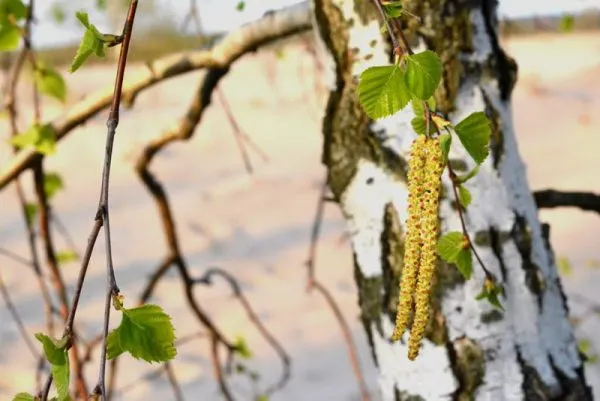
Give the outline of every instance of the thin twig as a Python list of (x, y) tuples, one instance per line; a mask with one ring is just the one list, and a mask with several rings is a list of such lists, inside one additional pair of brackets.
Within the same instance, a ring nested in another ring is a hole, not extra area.
[(218, 275), (224, 278), (228, 283), (232, 289), (234, 295), (240, 302), (247, 314), (249, 319), (269, 344), (276, 352), (281, 360), (283, 369), (282, 375), (279, 381), (266, 389), (263, 394), (268, 396), (283, 388), (291, 376), (291, 359), (281, 344), (266, 328), (259, 318), (246, 297), (243, 293), (238, 282), (231, 274), (224, 270), (219, 268), (209, 268), (201, 278), (195, 280), (194, 282), (203, 284), (212, 285), (212, 275)]
[[(138, 73), (123, 88), (123, 98), (131, 103), (142, 92), (170, 78), (201, 69), (226, 70), (243, 55), (265, 45), (301, 32), (312, 29), (310, 8), (307, 3), (301, 3), (267, 15), (230, 33), (211, 49), (170, 55), (149, 63), (147, 71)], [(56, 133), (56, 141), (59, 142), (76, 128), (112, 104), (112, 91), (105, 89), (91, 94), (81, 101), (76, 103), (62, 116), (49, 122)], [(40, 156), (35, 150), (23, 149), (0, 171), (0, 191), (34, 163)]]
[(263, 160), (265, 162), (269, 161), (269, 157), (252, 139), (239, 125), (235, 117), (224, 93), (220, 87), (217, 87), (215, 91), (225, 112), (229, 122), (233, 129), (236, 141), (242, 155), (246, 168), (249, 173), (252, 173), (252, 168), (248, 154), (243, 143), (247, 143)]
[(349, 326), (337, 302), (329, 290), (321, 283), (316, 278), (315, 272), (316, 260), (316, 254), (323, 216), (326, 195), (328, 187), (326, 178), (320, 191), (316, 214), (313, 223), (309, 248), (309, 255), (306, 264), (308, 276), (307, 277), (307, 288), (309, 291), (314, 289), (321, 294), (332, 311), (342, 331), (347, 348), (348, 355), (360, 390), (362, 401), (370, 401), (370, 396), (362, 370), (358, 355), (358, 351)]
[(163, 366), (167, 376), (169, 382), (173, 390), (176, 401), (184, 401), (183, 393), (182, 392), (181, 387), (178, 382), (172, 367), (172, 363), (166, 362)]
[(106, 256), (106, 274), (107, 283), (105, 303), (103, 335), (98, 382), (94, 390), (94, 394), (102, 396), (102, 401), (106, 399), (105, 377), (107, 344), (112, 297), (117, 295), (119, 291), (115, 276), (112, 254), (109, 205), (109, 192), (110, 172), (112, 157), (112, 152), (118, 124), (122, 90), (130, 42), (137, 8), (138, 0), (131, 0), (123, 30), (122, 39), (118, 63), (112, 102), (107, 122), (106, 150), (102, 178), (101, 195), (97, 215), (97, 219), (101, 218), (104, 225)]
[(31, 338), (25, 327), (18, 311), (13, 303), (9, 292), (1, 276), (0, 277), (0, 292), (2, 295), (4, 302), (12, 317), (18, 329), (23, 340), (28, 348), (35, 359), (39, 359), (40, 355), (37, 349), (31, 340)]

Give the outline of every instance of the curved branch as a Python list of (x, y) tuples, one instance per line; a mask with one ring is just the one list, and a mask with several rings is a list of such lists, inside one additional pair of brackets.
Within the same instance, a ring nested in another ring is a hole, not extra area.
[(266, 328), (259, 318), (246, 297), (243, 293), (238, 282), (231, 274), (224, 270), (219, 268), (210, 268), (205, 272), (203, 276), (195, 280), (195, 283), (208, 285), (212, 285), (212, 275), (218, 275), (224, 278), (230, 286), (234, 295), (240, 302), (247, 314), (249, 319), (254, 325), (264, 338), (280, 357), (283, 367), (283, 371), (280, 380), (269, 387), (264, 391), (264, 395), (269, 396), (275, 392), (283, 388), (291, 376), (291, 359), (283, 347), (279, 342)]
[(589, 192), (567, 192), (549, 189), (545, 190), (535, 191), (533, 195), (538, 208), (574, 207), (578, 208), (585, 211), (592, 211), (600, 214), (600, 195)]
[[(254, 22), (246, 25), (224, 37), (222, 41), (210, 50), (181, 53), (162, 58), (149, 63), (147, 71), (136, 74), (136, 78), (129, 81), (123, 85), (122, 96), (125, 103), (131, 103), (139, 93), (167, 79), (196, 70), (207, 68), (226, 70), (231, 64), (242, 56), (272, 42), (312, 28), (308, 2), (304, 2), (266, 15)], [(81, 125), (109, 106), (112, 101), (113, 87), (100, 91), (77, 103), (64, 115), (51, 122), (59, 142), (75, 128)], [(24, 149), (18, 153), (0, 173), (0, 190), (17, 177), (35, 161), (42, 156), (33, 149)]]

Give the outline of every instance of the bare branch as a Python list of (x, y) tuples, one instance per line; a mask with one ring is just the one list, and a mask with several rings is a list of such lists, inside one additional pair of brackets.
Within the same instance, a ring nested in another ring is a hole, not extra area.
[(600, 214), (600, 195), (589, 192), (570, 192), (549, 189), (545, 190), (535, 191), (533, 195), (538, 208), (574, 207), (578, 208), (585, 211), (592, 211)]
[(205, 272), (203, 276), (194, 282), (212, 285), (212, 275), (218, 275), (224, 278), (229, 284), (236, 298), (240, 301), (250, 320), (265, 339), (277, 353), (282, 362), (283, 368), (283, 372), (279, 381), (264, 391), (264, 395), (270, 395), (284, 387), (291, 375), (291, 361), (289, 356), (282, 346), (266, 328), (260, 320), (248, 300), (242, 292), (238, 282), (233, 276), (224, 270), (219, 268), (210, 268)]
[[(190, 52), (172, 55), (154, 61), (149, 63), (147, 72), (137, 74), (135, 78), (123, 85), (123, 100), (129, 103), (133, 102), (136, 96), (145, 90), (167, 79), (193, 71), (205, 68), (222, 69), (226, 70), (234, 62), (246, 53), (254, 51), (262, 46), (282, 38), (307, 30), (311, 28), (310, 10), (307, 1), (266, 15), (257, 21), (248, 24), (229, 34), (211, 50)], [(107, 88), (89, 96), (89, 98), (77, 103), (63, 116), (51, 122), (57, 136), (57, 141), (61, 140), (74, 129), (99, 113), (110, 105), (112, 101), (112, 89)], [(33, 163), (42, 156), (33, 149), (24, 149), (19, 152), (0, 173), (0, 191)]]
[(306, 264), (308, 276), (307, 279), (307, 288), (309, 291), (314, 289), (322, 295), (327, 304), (334, 314), (342, 332), (352, 367), (360, 389), (362, 401), (370, 401), (370, 396), (360, 364), (357, 348), (352, 336), (350, 328), (340, 308), (335, 299), (327, 287), (318, 281), (315, 274), (316, 258), (316, 252), (323, 216), (324, 209), (328, 187), (326, 178), (322, 185), (318, 200), (317, 209), (312, 228), (309, 250), (309, 256)]

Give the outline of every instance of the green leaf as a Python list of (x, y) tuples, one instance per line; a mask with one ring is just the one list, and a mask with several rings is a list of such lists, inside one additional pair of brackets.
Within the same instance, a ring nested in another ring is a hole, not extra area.
[(78, 12), (76, 15), (78, 20), (87, 28), (84, 34), (70, 68), (69, 71), (72, 73), (82, 66), (92, 53), (99, 57), (105, 57), (105, 53), (104, 49), (105, 45), (105, 36), (99, 32), (95, 26), (89, 22), (88, 14), (83, 12)]
[(29, 225), (33, 224), (35, 217), (37, 213), (37, 204), (35, 203), (27, 203), (25, 206), (25, 212), (27, 221)]
[(466, 174), (461, 176), (457, 176), (457, 181), (460, 185), (461, 184), (466, 182), (477, 175), (480, 169), (480, 165), (476, 165), (476, 167)]
[(573, 15), (567, 14), (568, 15), (563, 15), (560, 21), (560, 31), (564, 33), (569, 33), (573, 31), (575, 23), (575, 19)]
[(46, 155), (50, 155), (55, 152), (56, 138), (54, 128), (49, 124), (43, 125), (35, 124), (26, 131), (11, 138), (11, 144), (19, 148), (33, 147), (40, 153)]
[(63, 77), (54, 68), (38, 64), (38, 68), (34, 71), (34, 80), (39, 91), (44, 94), (54, 98), (64, 103), (66, 100), (67, 87)]
[(3, 25), (0, 29), (0, 51), (11, 51), (16, 49), (19, 45), (21, 37), (21, 32), (17, 27), (10, 25)]
[(62, 251), (57, 253), (56, 258), (58, 263), (61, 264), (65, 264), (70, 262), (75, 261), (78, 259), (78, 255), (73, 251)]
[(112, 359), (124, 352), (128, 352), (136, 359), (142, 359), (148, 362), (163, 362), (173, 359), (177, 353), (174, 344), (175, 336), (171, 318), (159, 306), (148, 304), (140, 307), (129, 309), (123, 309), (121, 324), (109, 334), (107, 341), (107, 349), (108, 359)]
[(68, 359), (66, 351), (63, 351), (66, 357), (67, 363), (61, 365), (57, 365), (53, 364), (51, 367), (53, 382), (58, 394), (58, 401), (66, 401), (69, 396), (69, 387), (70, 373)]
[(577, 344), (578, 346), (579, 352), (584, 355), (584, 362), (588, 364), (592, 364), (598, 361), (598, 356), (594, 354), (593, 355), (592, 348), (593, 348), (591, 342), (587, 339), (583, 339), (579, 340)]
[(463, 276), (467, 280), (471, 277), (473, 268), (472, 265), (472, 255), (466, 238), (462, 232), (449, 232), (440, 238), (438, 242), (438, 253), (441, 258), (447, 262), (455, 264)]
[(407, 67), (405, 77), (406, 86), (414, 96), (422, 100), (427, 100), (433, 95), (441, 80), (443, 67), (440, 58), (433, 52), (428, 50), (423, 52), (406, 57)]
[(455, 131), (466, 150), (476, 163), (480, 164), (485, 160), (489, 153), (489, 144), (491, 132), (490, 125), (485, 113), (481, 112), (474, 112), (468, 116), (454, 127)]
[(471, 202), (472, 200), (471, 192), (462, 185), (459, 185), (458, 188), (459, 201), (463, 208), (467, 208)]
[(23, 392), (16, 394), (12, 400), (13, 401), (36, 401), (34, 396), (28, 393)]
[(246, 5), (245, 1), (239, 1), (236, 6), (236, 10), (240, 12), (244, 10)]
[(269, 401), (269, 399), (268, 395), (262, 394), (257, 397), (256, 401)]
[(107, 5), (107, 0), (96, 0), (96, 7), (102, 10), (106, 9)]
[(449, 133), (445, 133), (441, 135), (440, 134), (439, 140), (440, 146), (442, 150), (442, 154), (445, 162), (447, 162), (450, 149), (451, 145), (452, 138), (450, 134)]
[(495, 307), (503, 311), (505, 310), (499, 300), (499, 295), (504, 294), (504, 290), (502, 286), (499, 285), (492, 280), (488, 277), (486, 277), (482, 290), (476, 297), (477, 300), (487, 299), (490, 304)]
[(235, 348), (237, 353), (244, 359), (249, 359), (252, 357), (252, 353), (248, 346), (246, 341), (243, 337), (239, 336), (238, 335), (234, 343)]
[(64, 188), (62, 177), (57, 173), (46, 173), (44, 177), (44, 187), (47, 198), (50, 199), (57, 193)]
[[(414, 131), (419, 135), (425, 135), (426, 133), (427, 127), (427, 123), (425, 119), (421, 117), (415, 117), (411, 120), (411, 124)], [(429, 126), (429, 132), (430, 134), (436, 132), (435, 127), (430, 121)]]
[(571, 264), (569, 259), (565, 257), (559, 257), (557, 261), (557, 267), (560, 273), (563, 275), (567, 276), (572, 274), (573, 272), (573, 268)]
[(397, 1), (383, 1), (381, 2), (383, 9), (385, 13), (388, 18), (397, 18), (401, 16), (402, 15), (403, 7), (402, 3), (403, 2), (395, 0)]
[(396, 65), (389, 66), (377, 66), (366, 69), (361, 75), (358, 87), (359, 96), (359, 100), (365, 111), (368, 116), (373, 119), (379, 119), (391, 115), (404, 108), (411, 99), (411, 97), (404, 82), (404, 73), (400, 67)]
[(9, 16), (12, 15), (15, 20), (18, 21), (26, 18), (28, 8), (22, 0), (0, 0), (0, 22), (4, 25), (9, 25)]
[(46, 359), (53, 365), (63, 365), (68, 362), (68, 358), (66, 357), (66, 353), (64, 349), (64, 344), (61, 348), (62, 343), (57, 345), (58, 341), (54, 340), (48, 336), (42, 333), (35, 333), (35, 338), (42, 343)]
[(450, 232), (441, 237), (438, 242), (438, 253), (441, 258), (448, 262), (453, 262), (457, 259), (458, 255), (464, 247), (465, 240), (463, 232), (453, 231), (455, 232)]
[(467, 280), (471, 278), (473, 271), (472, 253), (470, 249), (467, 248), (462, 250), (458, 253), (456, 261), (454, 263), (459, 271), (463, 276)]
[(66, 21), (67, 15), (64, 8), (61, 4), (53, 4), (51, 8), (51, 11), (52, 17), (57, 24), (62, 24)]

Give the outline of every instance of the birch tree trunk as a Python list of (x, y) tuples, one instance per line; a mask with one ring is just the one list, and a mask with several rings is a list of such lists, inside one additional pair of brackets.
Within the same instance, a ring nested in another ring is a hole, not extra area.
[[(409, 124), (414, 115), (410, 107), (385, 120), (374, 122), (364, 114), (356, 96), (357, 78), (366, 67), (390, 64), (390, 48), (371, 0), (312, 0), (312, 10), (318, 38), (328, 65), (328, 84), (331, 90), (323, 123), (324, 144), (323, 161), (328, 170), (328, 183), (347, 220), (353, 247), (361, 316), (379, 372), (380, 389), (385, 400), (592, 400), (592, 394), (586, 383), (553, 253), (544, 235), (525, 175), (525, 168), (518, 151), (511, 114), (511, 93), (516, 80), (516, 65), (499, 46), (495, 0), (405, 0), (405, 7), (423, 21), (408, 17), (403, 21), (405, 31), (415, 50), (431, 49), (441, 56), (445, 68), (444, 79), (438, 94), (438, 107), (454, 124), (474, 111), (485, 111), (492, 122), (493, 129), (490, 155), (475, 178), (466, 184), (474, 198), (467, 214), (467, 227), (487, 268), (493, 272), (505, 288), (504, 313), (475, 298), (483, 284), (484, 274), (476, 265), (474, 277), (466, 283), (453, 266), (439, 263), (432, 303), (433, 314), (420, 355), (415, 362), (408, 361), (406, 344), (389, 342), (393, 328), (403, 261), (403, 226), (406, 218), (407, 192), (405, 182), (408, 148), (416, 135)], [(461, 230), (449, 179), (444, 175), (441, 209), (442, 231)], [(469, 172), (475, 165), (455, 140), (449, 157), (455, 170)]]

